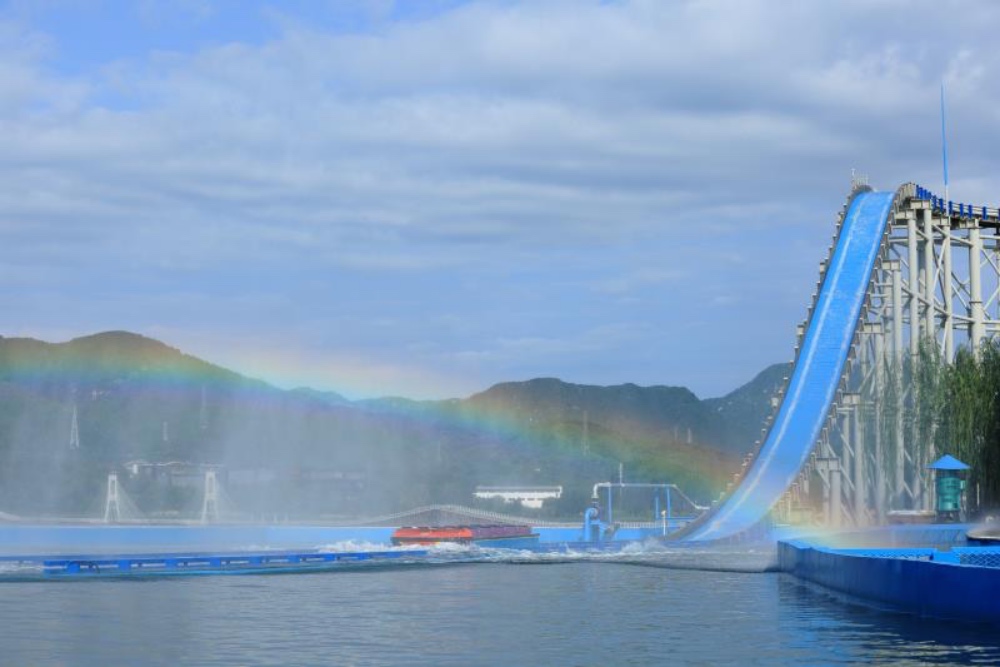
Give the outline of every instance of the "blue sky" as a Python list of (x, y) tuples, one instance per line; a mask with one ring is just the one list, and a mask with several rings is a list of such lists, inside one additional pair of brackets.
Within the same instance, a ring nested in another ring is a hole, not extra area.
[(0, 4), (0, 296), (1, 334), (57, 341), (113, 328), (144, 333), (200, 357), (285, 386), (308, 385), (357, 397), (393, 394), (424, 398), (466, 396), (500, 381), (550, 376), (587, 384), (678, 384), (710, 397), (730, 391), (770, 363), (788, 360), (854, 167), (884, 190), (912, 180), (940, 190), (939, 85), (948, 85), (951, 192), (955, 199), (997, 205), (996, 155), (1000, 153), (1000, 56), (994, 46), (1000, 8), (991, 2), (848, 1), (831, 3), (510, 0), (490, 2), (359, 0), (297, 2), (36, 0)]

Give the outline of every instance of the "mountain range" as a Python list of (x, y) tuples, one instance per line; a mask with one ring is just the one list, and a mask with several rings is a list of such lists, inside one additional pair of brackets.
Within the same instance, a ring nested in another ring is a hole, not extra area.
[(606, 387), (571, 384), (552, 378), (502, 383), (467, 398), (431, 402), (392, 398), (351, 401), (335, 393), (306, 389), (283, 390), (193, 357), (158, 341), (128, 332), (107, 332), (54, 344), (26, 338), (0, 338), (0, 513), (76, 516), (101, 514), (107, 474), (114, 471), (139, 512), (160, 516), (181, 516), (198, 511), (204, 471), (216, 469), (225, 490), (224, 503), (244, 515), (325, 516), (367, 516), (433, 503), (470, 503), (477, 485), (562, 486), (564, 494), (542, 511), (553, 516), (574, 516), (587, 501), (594, 482), (617, 480), (620, 470), (627, 482), (672, 482), (703, 501), (717, 494), (758, 436), (772, 396), (790, 367), (776, 364), (725, 397), (702, 400), (685, 387), (621, 385)]

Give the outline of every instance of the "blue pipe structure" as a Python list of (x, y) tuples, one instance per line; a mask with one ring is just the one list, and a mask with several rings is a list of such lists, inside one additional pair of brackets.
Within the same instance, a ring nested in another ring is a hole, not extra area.
[(796, 478), (811, 453), (830, 410), (846, 364), (850, 348), (862, 311), (871, 278), (887, 229), (895, 193), (860, 190), (851, 200), (791, 377), (784, 398), (766, 439), (741, 482), (723, 502), (679, 534), (686, 541), (712, 541), (733, 537), (758, 525)]
[(588, 507), (584, 513), (583, 536), (582, 542), (595, 542), (600, 541), (600, 536), (601, 526), (598, 516), (600, 511), (595, 507)]

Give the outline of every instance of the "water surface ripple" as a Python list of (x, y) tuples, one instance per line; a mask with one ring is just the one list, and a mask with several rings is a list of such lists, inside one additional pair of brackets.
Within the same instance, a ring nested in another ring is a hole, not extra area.
[(844, 602), (788, 576), (771, 573), (718, 572), (650, 567), (651, 562), (585, 561), (580, 562), (444, 564), (423, 567), (374, 569), (295, 575), (6, 583), (0, 586), (0, 665), (611, 665), (698, 664), (708, 665), (1000, 663), (1000, 638), (992, 628), (938, 622), (883, 612)]

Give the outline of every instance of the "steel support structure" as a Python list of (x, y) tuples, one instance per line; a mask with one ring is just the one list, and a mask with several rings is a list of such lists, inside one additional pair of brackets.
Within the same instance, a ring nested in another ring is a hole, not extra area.
[[(963, 347), (977, 354), (982, 343), (999, 335), (1000, 326), (1000, 210), (945, 202), (910, 182), (898, 190), (848, 356), (848, 361), (827, 420), (812, 455), (798, 477), (772, 512), (777, 521), (818, 521), (834, 527), (871, 525), (886, 522), (892, 513), (930, 511), (933, 491), (924, 467), (935, 457), (936, 414), (930, 394), (921, 397), (914, 375), (951, 361)], [(799, 326), (796, 358), (850, 202), (850, 197), (842, 212), (826, 258), (820, 264), (820, 279), (805, 322)], [(779, 406), (783, 388), (772, 405)]]

